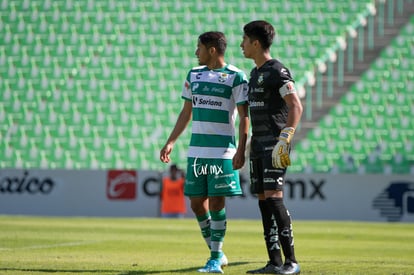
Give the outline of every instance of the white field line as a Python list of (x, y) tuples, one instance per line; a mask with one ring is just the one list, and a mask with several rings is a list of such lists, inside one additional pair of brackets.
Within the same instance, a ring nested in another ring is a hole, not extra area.
[(0, 251), (7, 251), (22, 250), (41, 249), (46, 249), (51, 248), (62, 247), (79, 246), (86, 245), (94, 243), (98, 243), (100, 241), (80, 241), (78, 242), (73, 242), (61, 243), (45, 245), (37, 245), (14, 248), (0, 247)]

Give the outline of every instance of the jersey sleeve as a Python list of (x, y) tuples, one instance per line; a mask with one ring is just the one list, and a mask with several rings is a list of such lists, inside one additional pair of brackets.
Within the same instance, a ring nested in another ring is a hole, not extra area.
[(181, 97), (186, 100), (192, 100), (192, 93), (191, 89), (190, 74), (192, 72), (189, 72), (185, 81), (182, 89), (182, 93)]
[(234, 82), (233, 93), (235, 100), (236, 104), (239, 105), (247, 103), (248, 99), (248, 80), (246, 75), (243, 71), (239, 71)]
[(282, 98), (289, 94), (291, 94), (296, 93), (296, 89), (293, 81), (287, 81), (279, 90), (279, 92)]
[(297, 93), (296, 92), (296, 90), (293, 78), (292, 77), (290, 72), (287, 68), (283, 67), (280, 68), (279, 74), (281, 81), (281, 87), (279, 88), (279, 92), (282, 98), (289, 94)]

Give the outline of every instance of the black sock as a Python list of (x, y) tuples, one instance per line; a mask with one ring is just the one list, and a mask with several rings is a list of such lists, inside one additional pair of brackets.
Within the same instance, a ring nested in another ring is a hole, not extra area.
[(291, 219), (289, 213), (284, 205), (283, 198), (267, 198), (266, 202), (271, 212), (275, 217), (278, 229), (279, 240), (285, 257), (285, 263), (297, 262), (295, 258), (294, 247), (292, 226)]
[(281, 266), (283, 263), (281, 256), (281, 254), (278, 237), (277, 225), (272, 213), (270, 211), (266, 201), (262, 200), (259, 200), (259, 208), (261, 213), (264, 232), (264, 237), (268, 255), (269, 259), (271, 263), (277, 266)]

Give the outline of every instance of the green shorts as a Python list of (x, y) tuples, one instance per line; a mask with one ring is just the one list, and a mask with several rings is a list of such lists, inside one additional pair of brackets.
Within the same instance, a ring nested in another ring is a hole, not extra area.
[(184, 190), (184, 195), (191, 197), (199, 197), (206, 196), (210, 197), (217, 196), (237, 196), (242, 195), (242, 190), (240, 184), (239, 173), (237, 170), (233, 170), (231, 159), (216, 159), (194, 158), (188, 158), (186, 180)]

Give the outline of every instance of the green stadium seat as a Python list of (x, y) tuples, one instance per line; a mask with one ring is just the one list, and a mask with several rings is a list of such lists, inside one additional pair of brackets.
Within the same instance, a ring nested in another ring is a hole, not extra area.
[[(187, 0), (154, 2), (133, 0), (126, 1), (100, 0), (77, 1), (71, 0), (36, 0), (32, 1), (3, 1), (0, 16), (2, 39), (0, 43), (0, 88), (4, 91), (0, 99), (0, 124), (7, 123), (6, 131), (16, 123), (19, 129), (13, 142), (13, 154), (9, 146), (0, 150), (7, 150), (9, 159), (0, 162), (1, 167), (13, 167), (92, 168), (120, 167), (162, 169), (158, 159), (159, 149), (176, 119), (182, 105), (181, 90), (187, 67), (198, 65), (194, 54), (197, 35), (206, 29), (221, 29), (228, 35), (229, 45), (228, 53), (233, 63), (248, 72), (252, 66), (251, 62), (240, 55), (241, 26), (252, 19), (261, 18), (276, 22), (282, 22), (286, 27), (278, 30), (278, 48), (285, 48), (284, 58), (295, 74), (295, 79), (302, 79), (306, 73), (315, 70), (315, 60), (336, 42), (336, 37), (346, 32), (346, 26), (352, 24), (358, 14), (364, 11), (369, 0), (349, 3), (328, 0), (314, 1), (289, 1), (277, 6), (267, 3), (260, 5), (251, 1), (217, 1), (202, 3)], [(327, 136), (329, 140), (314, 144), (319, 149), (332, 145), (328, 155), (318, 159), (317, 171), (329, 171), (329, 166), (341, 157), (340, 147), (345, 149), (353, 136), (351, 128), (373, 125), (373, 121), (352, 115), (351, 123), (347, 122), (347, 115), (355, 113), (350, 102), (342, 102), (343, 114), (329, 122), (342, 131), (330, 131)], [(187, 133), (177, 145), (178, 150), (174, 154), (178, 162), (184, 163), (186, 159), (186, 145), (190, 137)], [(413, 77), (408, 71), (381, 76), (403, 83)], [(312, 152), (308, 151), (298, 158), (303, 167), (295, 167), (296, 171), (305, 171), (309, 166)], [(379, 103), (390, 104), (396, 100), (400, 103), (414, 99), (405, 95), (392, 98), (379, 98)], [(394, 113), (401, 117), (412, 115), (413, 110), (395, 109)], [(397, 64), (409, 71), (413, 63), (399, 60), (398, 54), (393, 58), (401, 61)], [(399, 39), (396, 43), (401, 49), (410, 43), (411, 39)], [(38, 159), (25, 159), (25, 153), (33, 145), (32, 152)], [(382, 111), (371, 107), (364, 109), (369, 115), (378, 114)], [(357, 102), (366, 102), (367, 98), (357, 96), (347, 99)], [(34, 139), (34, 143), (25, 143), (24, 135)], [(401, 140), (412, 134), (401, 131)], [(394, 85), (390, 85), (389, 89), (400, 89), (405, 87)], [(373, 137), (383, 138), (383, 134), (372, 133)], [(337, 138), (339, 143), (333, 147), (331, 142)], [(404, 32), (412, 33), (412, 28), (407, 28)], [(412, 123), (404, 120), (408, 128)], [(112, 142), (119, 139), (119, 144)]]
[[(307, 144), (316, 142), (322, 144), (313, 150), (317, 152), (323, 150), (326, 156), (332, 156), (327, 144), (336, 144), (331, 148), (337, 148), (337, 154), (343, 157), (332, 157), (334, 166), (330, 171), (349, 173), (412, 173), (414, 165), (411, 145), (404, 149), (404, 144), (411, 144), (410, 140), (414, 139), (414, 126), (411, 118), (414, 114), (412, 91), (414, 75), (410, 69), (413, 64), (413, 57), (407, 50), (407, 40), (412, 42), (412, 36), (404, 36), (406, 28), (413, 29), (412, 25), (407, 25), (389, 47), (380, 54), (380, 58), (374, 62), (369, 70), (362, 76), (361, 80), (351, 87), (349, 91), (331, 111), (319, 124), (321, 128), (316, 128), (308, 134), (307, 139), (300, 141)], [(296, 148), (298, 155), (303, 154), (309, 158), (301, 163), (308, 163), (312, 170), (321, 170), (321, 161), (315, 158), (317, 154), (307, 155), (309, 150), (299, 144)], [(302, 171), (305, 167), (296, 167), (296, 171)], [(404, 69), (400, 69), (403, 65)]]

